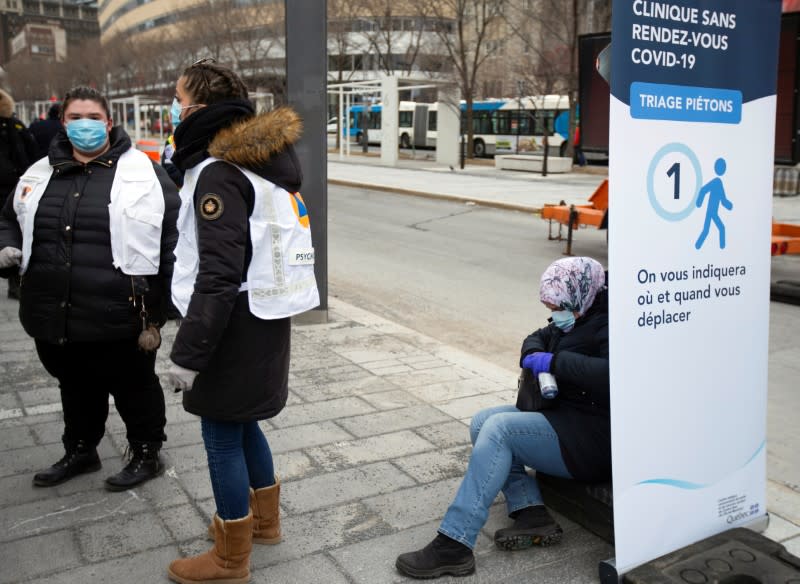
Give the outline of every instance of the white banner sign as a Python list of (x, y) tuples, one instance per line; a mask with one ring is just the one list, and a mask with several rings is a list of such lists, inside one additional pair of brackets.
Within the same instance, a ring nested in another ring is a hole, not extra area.
[(779, 0), (614, 1), (611, 66), (609, 287), (613, 474), (616, 565), (620, 574), (652, 559), (719, 532), (744, 524), (766, 513), (766, 418), (771, 210), (776, 95), (777, 47), (781, 8)]

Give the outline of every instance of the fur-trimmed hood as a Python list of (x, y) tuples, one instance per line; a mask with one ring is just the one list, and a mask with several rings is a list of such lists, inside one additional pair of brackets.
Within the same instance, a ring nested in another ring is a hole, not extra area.
[(13, 115), (15, 107), (15, 103), (13, 99), (10, 94), (0, 88), (0, 117), (9, 118)]
[(299, 190), (302, 177), (300, 166), (292, 145), (299, 139), (302, 132), (302, 122), (298, 114), (289, 107), (282, 107), (274, 110), (243, 119), (219, 131), (209, 145), (208, 150), (210, 155), (246, 168), (290, 191)]

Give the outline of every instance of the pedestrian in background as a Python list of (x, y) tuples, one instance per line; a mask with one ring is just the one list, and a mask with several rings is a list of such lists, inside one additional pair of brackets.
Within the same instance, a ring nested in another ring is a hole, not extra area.
[(216, 582), (248, 582), (252, 542), (270, 544), (280, 542), (279, 486), (269, 445), (257, 421), (277, 416), (287, 401), (290, 348), (290, 317), (319, 305), (319, 298), (314, 273), (309, 218), (300, 193), (301, 171), (293, 145), (301, 133), (301, 121), (288, 107), (255, 116), (245, 85), (234, 72), (206, 58), (187, 68), (177, 82), (173, 110), (181, 120), (174, 134), (176, 149), (171, 161), (184, 173), (172, 301), (183, 316), (170, 356), (173, 363), (166, 376), (167, 385), (182, 390), (185, 410), (200, 416), (216, 510), (209, 532), (215, 540), (214, 548), (198, 556), (173, 561), (168, 568), (169, 577), (178, 583)]
[(122, 471), (106, 479), (106, 488), (113, 491), (129, 489), (163, 473), (165, 467), (158, 454), (165, 436), (165, 403), (159, 380), (154, 371), (159, 334), (169, 300), (179, 201), (176, 189), (164, 171), (136, 149), (122, 127), (113, 127), (106, 98), (92, 88), (76, 87), (63, 97), (62, 129), (53, 140), (48, 157), (38, 161), (25, 172), (0, 213), (0, 276), (8, 277), (13, 269), (23, 275), (19, 317), (25, 330), (34, 340), (43, 367), (59, 381), (64, 421), (64, 455), (56, 464), (34, 476), (34, 486), (49, 487), (102, 467), (96, 448), (104, 434), (110, 393), (126, 428), (131, 457)]
[(35, 139), (38, 146), (38, 155), (37, 159), (48, 155), (50, 145), (54, 137), (58, 134), (62, 127), (61, 118), (61, 105), (58, 103), (53, 103), (48, 110), (46, 119), (38, 120), (32, 123), (29, 128), (31, 133)]
[(421, 550), (400, 555), (395, 566), (402, 573), (413, 578), (434, 578), (449, 574), (462, 577), (475, 571), (473, 551), (479, 532), (488, 518), (489, 509), (499, 492), (503, 492), (509, 517), (514, 519), (513, 525), (499, 530), (494, 535), (495, 544), (502, 550), (520, 550), (536, 545), (550, 545), (561, 541), (562, 530), (545, 508), (536, 479), (525, 471), (526, 466), (555, 476), (593, 482), (611, 479), (611, 461), (608, 348), (608, 318), (605, 274), (601, 265), (591, 258), (575, 257), (558, 260), (549, 266), (541, 278), (540, 299), (552, 312), (551, 322), (527, 337), (522, 345), (520, 365), (532, 371), (536, 378), (541, 373), (551, 373), (557, 379), (558, 393), (554, 407), (537, 411), (522, 411), (515, 406), (507, 405), (482, 410), (472, 418), (470, 432), (473, 448), (467, 471), (454, 500), (441, 523), (437, 537)]
[[(0, 209), (13, 190), (19, 178), (26, 169), (38, 159), (36, 143), (28, 130), (24, 125), (15, 115), (15, 102), (9, 93), (0, 89)], [(8, 298), (19, 298), (19, 274), (14, 274), (8, 277)]]

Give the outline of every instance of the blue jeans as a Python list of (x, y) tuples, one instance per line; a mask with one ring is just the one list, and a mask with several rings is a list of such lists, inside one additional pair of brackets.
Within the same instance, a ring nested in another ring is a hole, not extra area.
[(207, 418), (201, 418), (202, 435), (206, 450), (212, 487), (218, 514), (221, 519), (228, 520), (243, 518), (249, 514), (249, 488), (257, 489), (272, 485), (275, 481), (272, 455), (267, 441), (256, 421), (242, 423), (214, 421)]
[(480, 530), (487, 520), (490, 507), (500, 490), (505, 495), (508, 514), (527, 507), (542, 504), (542, 497), (536, 479), (525, 472), (525, 466), (559, 477), (571, 478), (562, 456), (557, 434), (544, 416), (537, 412), (523, 412), (510, 405), (482, 410), (472, 418), (470, 432), (473, 448), (466, 474), (453, 501), (440, 525), (439, 532), (473, 549)]

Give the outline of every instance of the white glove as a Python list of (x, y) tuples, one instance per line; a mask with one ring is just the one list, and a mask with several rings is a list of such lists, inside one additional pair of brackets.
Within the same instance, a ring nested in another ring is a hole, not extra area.
[(177, 391), (189, 391), (192, 389), (194, 381), (199, 372), (193, 371), (182, 367), (174, 363), (171, 363), (170, 367), (163, 376), (163, 383), (166, 387), (173, 388)]
[(0, 269), (4, 269), (20, 265), (22, 257), (22, 251), (14, 247), (7, 246), (0, 250)]

